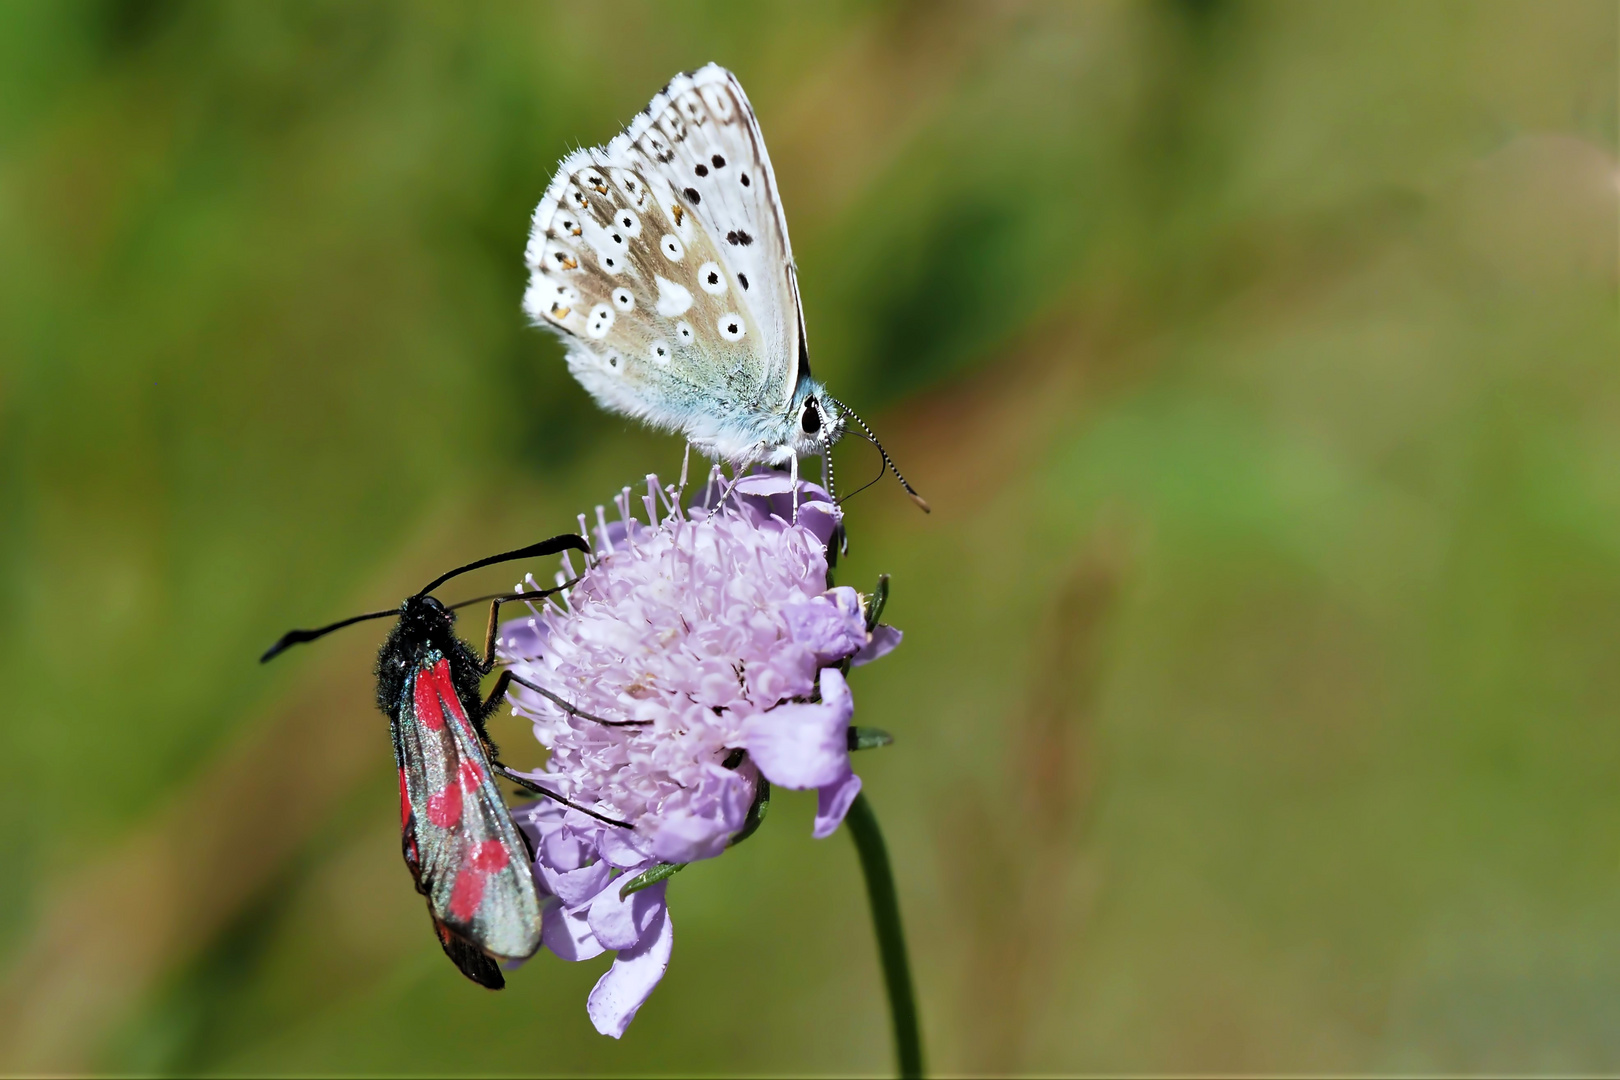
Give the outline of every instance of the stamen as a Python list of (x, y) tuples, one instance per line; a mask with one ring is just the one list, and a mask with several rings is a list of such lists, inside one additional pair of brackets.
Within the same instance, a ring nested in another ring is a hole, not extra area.
[(648, 514), (650, 527), (654, 529), (658, 528), (660, 521), (658, 510), (658, 496), (659, 488), (657, 474), (647, 474), (646, 478), (647, 486), (647, 494), (644, 498), (643, 502)]
[(608, 533), (607, 524), (605, 518), (605, 507), (599, 503), (595, 508), (600, 541), (608, 554), (614, 554), (615, 548)]

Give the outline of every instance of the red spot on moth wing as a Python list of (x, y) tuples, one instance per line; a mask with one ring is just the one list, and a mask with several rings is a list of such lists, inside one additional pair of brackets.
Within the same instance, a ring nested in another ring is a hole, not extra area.
[(436, 692), (438, 709), (437, 723), (428, 723), (433, 730), (440, 730), (445, 724), (444, 714), (448, 713), (455, 720), (457, 728), (470, 739), (476, 737), (455, 688), (448, 660), (442, 658), (429, 669), (421, 673), (417, 683), (430, 683)]
[(469, 859), (470, 864), (475, 868), (486, 873), (492, 873), (504, 869), (510, 861), (510, 856), (504, 844), (500, 840), (490, 839), (482, 842), (474, 850)]
[(434, 825), (447, 829), (453, 827), (460, 821), (463, 810), (463, 795), (460, 785), (450, 784), (430, 796), (427, 805), (427, 816)]
[(455, 881), (449, 906), (450, 916), (463, 923), (470, 923), (478, 910), (485, 890), (487, 872), (470, 865), (464, 865), (458, 873)]
[(429, 671), (420, 673), (414, 683), (414, 702), (416, 718), (428, 729), (436, 732), (442, 730), (446, 723), (443, 712), (443, 697), (436, 685), (438, 669), (446, 663), (441, 662)]
[(485, 781), (485, 775), (481, 767), (474, 760), (464, 759), (458, 768), (458, 778), (461, 788), (469, 792), (476, 790)]

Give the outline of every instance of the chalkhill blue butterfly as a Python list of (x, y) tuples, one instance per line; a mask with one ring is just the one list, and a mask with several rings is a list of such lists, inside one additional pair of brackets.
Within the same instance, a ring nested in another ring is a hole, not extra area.
[(927, 509), (861, 419), (812, 378), (797, 277), (777, 185), (757, 119), (735, 75), (716, 64), (674, 78), (627, 127), (605, 146), (578, 150), (565, 157), (534, 214), (525, 257), (531, 274), (523, 305), (531, 321), (562, 336), (570, 371), (603, 407), (683, 435), (702, 454), (743, 468), (757, 462), (796, 470), (800, 455), (827, 455), (851, 420), (871, 440), (912, 498)]

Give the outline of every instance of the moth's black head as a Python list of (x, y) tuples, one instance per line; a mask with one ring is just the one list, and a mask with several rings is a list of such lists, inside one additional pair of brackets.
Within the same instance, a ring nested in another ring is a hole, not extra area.
[(401, 606), (399, 629), (404, 635), (418, 640), (431, 641), (443, 634), (451, 634), (455, 621), (455, 615), (433, 596), (413, 595), (405, 600)]
[(464, 649), (454, 636), (455, 615), (433, 597), (418, 594), (407, 598), (400, 606), (398, 620), (379, 652), (376, 671), (378, 679), (378, 704), (384, 713), (393, 716), (404, 689), (425, 655), (435, 650), (442, 654), (459, 656)]

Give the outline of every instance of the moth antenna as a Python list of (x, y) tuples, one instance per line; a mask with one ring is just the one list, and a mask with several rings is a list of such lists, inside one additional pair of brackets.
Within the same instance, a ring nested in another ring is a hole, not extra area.
[(267, 662), (291, 646), (315, 640), (337, 630), (362, 621), (399, 615), (399, 608), (363, 614), (350, 617), (320, 628), (312, 629), (296, 629), (287, 632), (260, 657), (261, 664)]
[(497, 599), (505, 601), (518, 601), (545, 598), (569, 588), (578, 583), (579, 578), (573, 578), (556, 587), (537, 591), (505, 592), (476, 597), (445, 606), (447, 610), (455, 610), (475, 604)]
[(441, 575), (419, 591), (415, 596), (425, 596), (447, 581), (466, 572), (503, 562), (555, 554), (568, 550), (577, 550), (589, 554), (590, 548), (583, 538), (574, 534), (562, 534), (528, 546), (485, 558), (462, 566)]
[(860, 426), (866, 437), (879, 451), (885, 464), (894, 474), (912, 500), (926, 513), (931, 513), (931, 508), (925, 499), (921, 497), (903, 476), (869, 426), (851, 409), (839, 400), (828, 395), (824, 395), (836, 406), (851, 417)]

